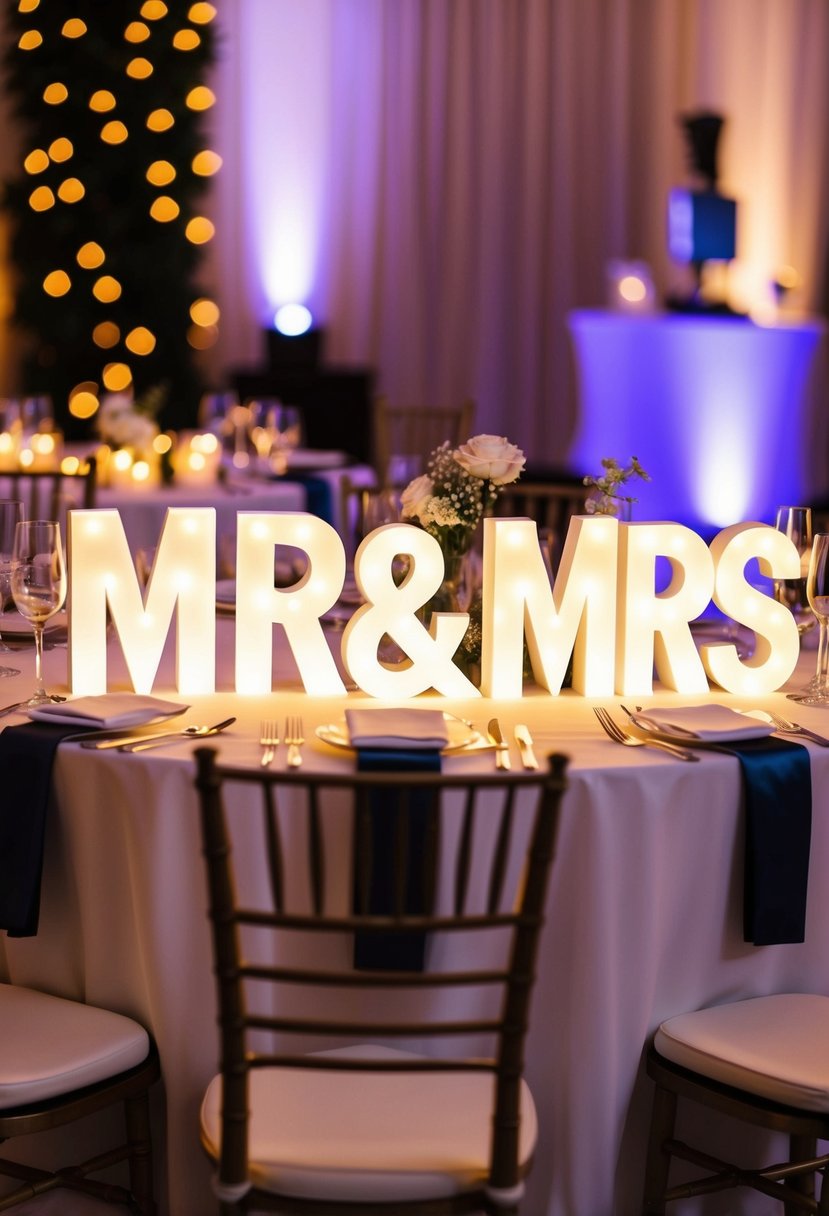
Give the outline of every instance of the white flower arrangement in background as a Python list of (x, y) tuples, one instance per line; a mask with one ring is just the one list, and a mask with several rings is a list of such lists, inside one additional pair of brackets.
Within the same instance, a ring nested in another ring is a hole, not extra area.
[(114, 448), (128, 448), (142, 454), (152, 448), (153, 441), (160, 431), (155, 416), (161, 406), (166, 390), (155, 387), (137, 401), (128, 393), (103, 394), (96, 418), (96, 429), (100, 440)]

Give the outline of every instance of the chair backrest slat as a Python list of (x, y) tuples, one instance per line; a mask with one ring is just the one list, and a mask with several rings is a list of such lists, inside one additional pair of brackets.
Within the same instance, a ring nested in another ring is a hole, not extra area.
[(74, 508), (91, 509), (95, 507), (97, 494), (96, 461), (94, 456), (90, 456), (76, 473), (66, 473), (59, 470), (51, 471), (10, 470), (0, 473), (0, 497), (20, 500), (24, 505), (24, 514), (27, 519), (54, 519), (64, 525), (67, 511)]
[(284, 876), (284, 865), (282, 845), (273, 787), (268, 785), (264, 791), (263, 811), (265, 818), (264, 830), (273, 904), (275, 911), (280, 912), (283, 908)]

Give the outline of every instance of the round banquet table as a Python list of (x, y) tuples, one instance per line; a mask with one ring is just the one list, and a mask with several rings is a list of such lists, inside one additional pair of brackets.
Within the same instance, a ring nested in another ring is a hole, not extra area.
[[(829, 892), (820, 863), (829, 853), (829, 750), (809, 746), (813, 778), (813, 827), (805, 943), (758, 948), (743, 941), (741, 922), (743, 823), (738, 762), (733, 756), (706, 751), (698, 764), (681, 763), (655, 750), (617, 747), (599, 731), (589, 700), (567, 691), (556, 698), (532, 688), (521, 701), (460, 703), (424, 695), (417, 704), (447, 709), (481, 724), (497, 713), (508, 736), (518, 720), (530, 725), (539, 756), (556, 749), (571, 756), (527, 1045), (527, 1076), (539, 1108), (540, 1142), (523, 1210), (530, 1216), (631, 1216), (639, 1207), (651, 1089), (640, 1064), (643, 1045), (660, 1020), (684, 1009), (785, 989), (829, 992)], [(198, 1136), (199, 1097), (216, 1068), (218, 1041), (196, 798), (193, 789), (192, 743), (184, 742), (144, 754), (128, 755), (61, 744), (53, 770), (57, 801), (48, 823), (40, 924), (36, 938), (0, 938), (0, 974), (11, 980), (127, 1012), (146, 1024), (159, 1044), (167, 1115), (157, 1094), (155, 1128), (162, 1213), (201, 1216), (214, 1205)], [(215, 740), (223, 761), (256, 765), (260, 719), (301, 712), (305, 728), (304, 764), (322, 768), (354, 764), (353, 756), (314, 739), (317, 725), (342, 720), (344, 700), (305, 697), (282, 637), (277, 637), (271, 697), (242, 697), (232, 691), (234, 619), (218, 620), (218, 692), (193, 700), (185, 722), (214, 722), (235, 713), (237, 723)], [(688, 1202), (682, 1213), (777, 1215), (771, 1200), (746, 1191)], [(751, 701), (717, 691), (715, 700), (739, 708), (774, 708), (829, 734), (829, 713), (787, 702), (782, 692)], [(3, 705), (29, 691), (32, 658), (25, 650), (16, 656), (23, 675), (0, 681)], [(50, 689), (66, 691), (66, 651), (57, 647), (44, 656)], [(153, 692), (177, 700), (172, 638)], [(109, 648), (109, 689), (129, 687), (117, 638)], [(709, 1117), (703, 1129), (715, 1153), (740, 1132)], [(492, 751), (444, 759), (451, 768), (491, 769)], [(667, 706), (697, 700), (662, 691), (653, 700)], [(804, 682), (815, 656), (807, 651), (792, 683)], [(370, 701), (355, 690), (348, 703)]]

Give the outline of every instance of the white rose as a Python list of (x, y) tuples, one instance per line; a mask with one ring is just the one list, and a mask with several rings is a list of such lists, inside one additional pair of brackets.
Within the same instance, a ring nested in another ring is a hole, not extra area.
[(507, 484), (516, 480), (524, 467), (525, 457), (522, 451), (503, 437), (483, 434), (471, 438), (454, 452), (454, 458), (460, 466), (470, 474), (482, 480), (488, 480), (497, 485)]
[(401, 514), (403, 518), (420, 518), (427, 504), (433, 493), (433, 484), (431, 479), (426, 473), (412, 480), (401, 493)]

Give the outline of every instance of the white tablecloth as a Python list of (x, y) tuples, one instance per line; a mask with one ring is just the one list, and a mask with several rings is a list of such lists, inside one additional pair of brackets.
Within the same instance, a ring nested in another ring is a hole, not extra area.
[[(638, 1211), (651, 1090), (639, 1067), (643, 1044), (660, 1019), (684, 1009), (782, 989), (829, 992), (829, 896), (821, 862), (829, 852), (829, 749), (811, 748), (814, 794), (811, 878), (805, 944), (758, 948), (743, 943), (741, 925), (743, 823), (737, 758), (706, 752), (698, 764), (684, 764), (651, 749), (622, 749), (601, 735), (588, 701), (569, 693), (556, 699), (537, 692), (518, 703), (439, 703), (482, 724), (495, 712), (508, 732), (518, 720), (530, 724), (539, 754), (558, 749), (571, 755), (570, 782), (564, 805), (528, 1044), (527, 1074), (540, 1110), (540, 1145), (528, 1190), (526, 1216), (627, 1216)], [(0, 969), (12, 979), (128, 1012), (146, 1023), (160, 1045), (168, 1118), (156, 1128), (171, 1179), (166, 1209), (175, 1216), (201, 1216), (212, 1208), (208, 1168), (198, 1144), (198, 1106), (204, 1085), (214, 1070), (218, 1051), (203, 873), (190, 756), (192, 744), (131, 757), (61, 745), (54, 770), (60, 806), (49, 825), (40, 932), (32, 939), (0, 939)], [(333, 767), (354, 761), (312, 738), (315, 725), (342, 718), (344, 702), (306, 699), (286, 671), (285, 655), (276, 650), (274, 695), (247, 699), (226, 691), (198, 699), (185, 721), (211, 723), (236, 712), (239, 723), (217, 740), (223, 760), (256, 763), (259, 719), (300, 711), (305, 721), (305, 764)], [(739, 1193), (696, 1201), (682, 1210), (687, 1213), (778, 1213), (764, 1197)], [(829, 733), (829, 713), (792, 706), (780, 692), (761, 702)], [(220, 674), (228, 690), (232, 671), (233, 621), (219, 623)], [(27, 655), (17, 655), (26, 676), (0, 682), (3, 705), (25, 692), (32, 677)], [(46, 675), (53, 689), (65, 683), (65, 653), (54, 649), (46, 654)], [(734, 1133), (711, 1118), (706, 1129), (714, 1152)], [(453, 766), (490, 767), (492, 753), (445, 761)], [(124, 668), (113, 655), (109, 687), (121, 686)], [(749, 701), (721, 694), (721, 702), (749, 709)], [(683, 703), (675, 693), (655, 697), (659, 704)], [(814, 654), (807, 654), (800, 678), (813, 668)], [(156, 694), (175, 696), (171, 685), (158, 684)]]

